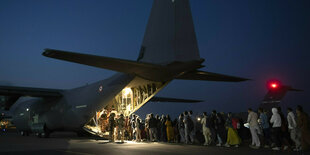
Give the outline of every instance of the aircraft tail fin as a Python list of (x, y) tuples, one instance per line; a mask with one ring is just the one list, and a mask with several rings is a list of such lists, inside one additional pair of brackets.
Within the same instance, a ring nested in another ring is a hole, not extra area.
[(156, 64), (161, 64), (165, 65), (175, 61), (182, 62), (195, 60), (199, 60), (200, 58), (194, 26), (190, 7), (189, 0), (154, 0), (152, 10), (148, 22), (140, 52), (138, 59), (138, 61), (151, 63)]

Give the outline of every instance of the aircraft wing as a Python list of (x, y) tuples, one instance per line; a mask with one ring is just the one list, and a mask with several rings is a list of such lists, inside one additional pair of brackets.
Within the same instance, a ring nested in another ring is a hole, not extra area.
[(189, 72), (188, 72), (184, 74), (177, 77), (176, 79), (189, 80), (198, 80), (215, 81), (234, 82), (239, 82), (248, 80), (250, 79), (248, 79), (237, 77), (226, 75), (215, 73), (202, 71), (196, 70), (197, 71)]
[(188, 103), (192, 103), (203, 102), (202, 100), (198, 100), (184, 99), (171, 98), (163, 97), (155, 97), (157, 96), (153, 97), (148, 101), (153, 102), (173, 102)]
[(55, 89), (37, 88), (24, 87), (6, 86), (0, 86), (0, 96), (6, 96), (6, 100), (4, 106), (5, 106), (5, 110), (9, 110), (9, 109), (21, 96), (36, 97), (51, 98), (55, 98), (62, 97), (62, 94), (60, 93), (62, 90)]
[(214, 73), (201, 71), (186, 72), (179, 76), (180, 73), (184, 71), (189, 71), (198, 67), (203, 67), (200, 65), (204, 60), (199, 60), (191, 62), (185, 63), (176, 63), (165, 66), (161, 65), (135, 61), (120, 59), (94, 55), (77, 53), (65, 51), (50, 49), (46, 49), (42, 54), (47, 57), (68, 61), (86, 65), (107, 69), (125, 73), (134, 74), (139, 76), (148, 80), (159, 81), (166, 81), (171, 80), (174, 78), (178, 79), (193, 80), (223, 81), (232, 82), (236, 82), (248, 80), (243, 78), (236, 77)]
[(140, 62), (128, 60), (114, 58), (94, 55), (77, 53), (65, 51), (50, 49), (46, 49), (43, 53), (44, 56), (57, 59), (73, 62), (86, 65), (112, 70), (119, 72), (127, 73), (131, 74), (135, 74), (150, 80), (161, 79), (157, 77), (156, 78), (154, 73), (160, 73), (164, 74), (167, 73), (171, 73), (164, 66), (147, 63)]

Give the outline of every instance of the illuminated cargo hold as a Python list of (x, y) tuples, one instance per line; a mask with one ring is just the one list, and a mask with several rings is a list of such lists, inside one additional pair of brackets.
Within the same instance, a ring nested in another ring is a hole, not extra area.
[(84, 126), (84, 130), (91, 133), (105, 138), (108, 134), (107, 127), (108, 129), (108, 123), (109, 117), (111, 113), (115, 113), (116, 119), (122, 113), (125, 117), (129, 116), (140, 108), (146, 103), (165, 86), (169, 82), (157, 82), (151, 81), (136, 77), (120, 92), (116, 95), (112, 101), (100, 111), (97, 111), (95, 116), (91, 118), (91, 120)]

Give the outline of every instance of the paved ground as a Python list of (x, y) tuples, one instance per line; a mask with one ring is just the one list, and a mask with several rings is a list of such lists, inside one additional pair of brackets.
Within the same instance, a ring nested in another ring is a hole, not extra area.
[(38, 138), (33, 135), (26, 137), (21, 136), (14, 132), (10, 132), (8, 133), (0, 133), (0, 155), (21, 154), (23, 155), (28, 154), (34, 155), (37, 154), (47, 155), (45, 154), (76, 154), (80, 155), (101, 154), (115, 154), (120, 155), (124, 154), (128, 155), (145, 154), (178, 154), (176, 155), (188, 154), (192, 155), (197, 154), (212, 154), (220, 155), (225, 154), (234, 155), (234, 154), (238, 155), (249, 154), (253, 155), (260, 154), (268, 155), (269, 154), (274, 155), (279, 154), (283, 155), (288, 154), (303, 154), (299, 153), (287, 151), (273, 151), (269, 149), (265, 149), (253, 150), (246, 146), (242, 146), (238, 148), (229, 148), (210, 146), (209, 147), (194, 145), (185, 145), (165, 143), (136, 143), (132, 142), (118, 143), (109, 143), (108, 141), (94, 138), (80, 138), (75, 135), (75, 133), (55, 133), (51, 135), (51, 138), (43, 139), (45, 138)]

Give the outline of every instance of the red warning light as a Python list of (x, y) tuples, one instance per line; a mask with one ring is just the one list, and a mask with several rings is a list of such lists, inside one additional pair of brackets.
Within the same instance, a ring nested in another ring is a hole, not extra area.
[(267, 82), (267, 85), (268, 89), (272, 89), (273, 90), (278, 89), (280, 86), (280, 82), (276, 80), (272, 80), (272, 81)]
[(269, 86), (272, 88), (277, 88), (278, 86), (278, 84), (277, 83), (273, 83)]

